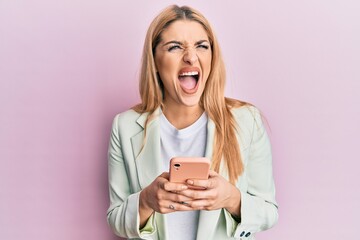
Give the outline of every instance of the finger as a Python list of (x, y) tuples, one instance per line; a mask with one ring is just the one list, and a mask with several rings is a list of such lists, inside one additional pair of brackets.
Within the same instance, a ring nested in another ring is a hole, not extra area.
[(215, 187), (216, 185), (216, 178), (211, 178), (206, 180), (194, 179), (188, 179), (186, 183), (190, 186), (206, 189), (210, 189)]
[(175, 183), (167, 181), (163, 183), (163, 189), (170, 192), (174, 192), (176, 193), (184, 190), (188, 188), (186, 184), (179, 183)]
[(171, 191), (167, 191), (161, 188), (156, 192), (156, 199), (159, 201), (164, 201), (162, 200), (177, 202), (186, 202), (193, 199), (186, 196), (179, 194), (181, 191), (176, 192), (176, 193)]
[(163, 202), (159, 202), (159, 212), (163, 214), (164, 214), (176, 211), (176, 206), (174, 202), (170, 201), (161, 201)]
[(178, 203), (184, 202), (186, 203), (192, 200), (192, 198), (182, 195), (178, 193), (169, 192), (165, 190), (161, 190), (160, 195), (157, 199), (162, 201), (166, 200), (164, 201), (180, 202)]
[(193, 200), (192, 198), (179, 194), (175, 193), (172, 193), (168, 195), (169, 198), (168, 199), (174, 202), (183, 203), (187, 203)]
[(189, 204), (184, 204), (176, 202), (168, 201), (164, 201), (161, 206), (160, 211), (161, 209), (161, 213), (168, 213), (178, 211), (186, 211), (195, 210), (188, 205)]
[(196, 210), (211, 210), (218, 209), (214, 206), (213, 205), (213, 201), (208, 200), (204, 199), (200, 200), (196, 200), (189, 203), (189, 207)]
[(175, 205), (176, 211), (192, 211), (197, 209), (192, 208), (188, 202), (179, 202), (181, 203), (176, 203), (176, 207)]
[(189, 198), (193, 200), (196, 199), (196, 200), (203, 199), (212, 199), (214, 194), (214, 191), (212, 190), (197, 190), (190, 189), (179, 192), (178, 194)]

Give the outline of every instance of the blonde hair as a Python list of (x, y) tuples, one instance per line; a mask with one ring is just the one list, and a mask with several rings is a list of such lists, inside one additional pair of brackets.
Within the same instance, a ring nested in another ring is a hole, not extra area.
[[(231, 112), (231, 108), (246, 105), (247, 103), (224, 97), (226, 72), (219, 45), (214, 33), (209, 23), (201, 13), (187, 6), (180, 7), (176, 5), (172, 5), (163, 10), (151, 23), (147, 33), (144, 45), (141, 70), (140, 75), (140, 88), (141, 103), (132, 108), (139, 113), (149, 113), (146, 121), (146, 125), (152, 118), (156, 109), (163, 106), (163, 87), (161, 82), (157, 75), (154, 60), (155, 50), (161, 39), (162, 32), (173, 22), (179, 20), (186, 20), (195, 21), (201, 24), (207, 33), (210, 43), (212, 51), (212, 57), (211, 70), (202, 96), (200, 100), (200, 104), (204, 109), (208, 116), (215, 124), (215, 138), (212, 159), (212, 169), (219, 173), (221, 162), (224, 161), (228, 171), (229, 181), (234, 184), (243, 171), (243, 164), (241, 158), (239, 145), (236, 137), (237, 125)], [(146, 135), (146, 126), (145, 128), (145, 137)]]

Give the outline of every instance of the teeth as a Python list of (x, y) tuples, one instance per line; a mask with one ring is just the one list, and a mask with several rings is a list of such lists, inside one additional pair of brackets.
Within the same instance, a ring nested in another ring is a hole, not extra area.
[(200, 74), (196, 71), (192, 71), (194, 72), (184, 72), (179, 75), (180, 76), (189, 76), (198, 75)]

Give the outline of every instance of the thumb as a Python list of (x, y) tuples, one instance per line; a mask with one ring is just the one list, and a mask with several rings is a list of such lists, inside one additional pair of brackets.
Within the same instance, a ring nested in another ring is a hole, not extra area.
[(215, 177), (219, 175), (218, 173), (213, 170), (210, 170), (209, 173), (209, 177)]
[(169, 180), (169, 172), (164, 172), (160, 175), (159, 176), (159, 177), (164, 178), (168, 180)]

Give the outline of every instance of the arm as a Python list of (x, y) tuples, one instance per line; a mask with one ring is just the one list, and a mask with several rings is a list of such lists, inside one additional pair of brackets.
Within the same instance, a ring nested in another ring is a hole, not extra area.
[[(109, 183), (110, 205), (107, 214), (107, 219), (109, 224), (116, 235), (128, 238), (146, 238), (151, 236), (156, 231), (152, 227), (150, 232), (142, 233), (139, 231), (141, 223), (140, 224), (139, 210), (140, 196), (141, 192), (132, 193), (130, 186), (128, 172), (127, 173), (122, 151), (122, 146), (120, 138), (120, 132), (118, 126), (118, 116), (116, 116), (113, 123), (108, 152), (108, 167)], [(143, 224), (147, 221), (143, 219)]]
[(241, 218), (241, 222), (236, 227), (234, 234), (234, 236), (238, 236), (243, 232), (248, 232), (253, 233), (265, 230), (272, 227), (277, 222), (278, 216), (277, 205), (275, 199), (275, 188), (272, 170), (272, 159), (271, 148), (269, 140), (259, 112), (256, 108), (251, 107), (250, 109), (252, 112), (251, 117), (253, 120), (252, 136), (248, 154), (248, 158), (244, 176), (247, 183), (247, 190), (240, 189), (241, 193), (241, 206), (240, 210)]

